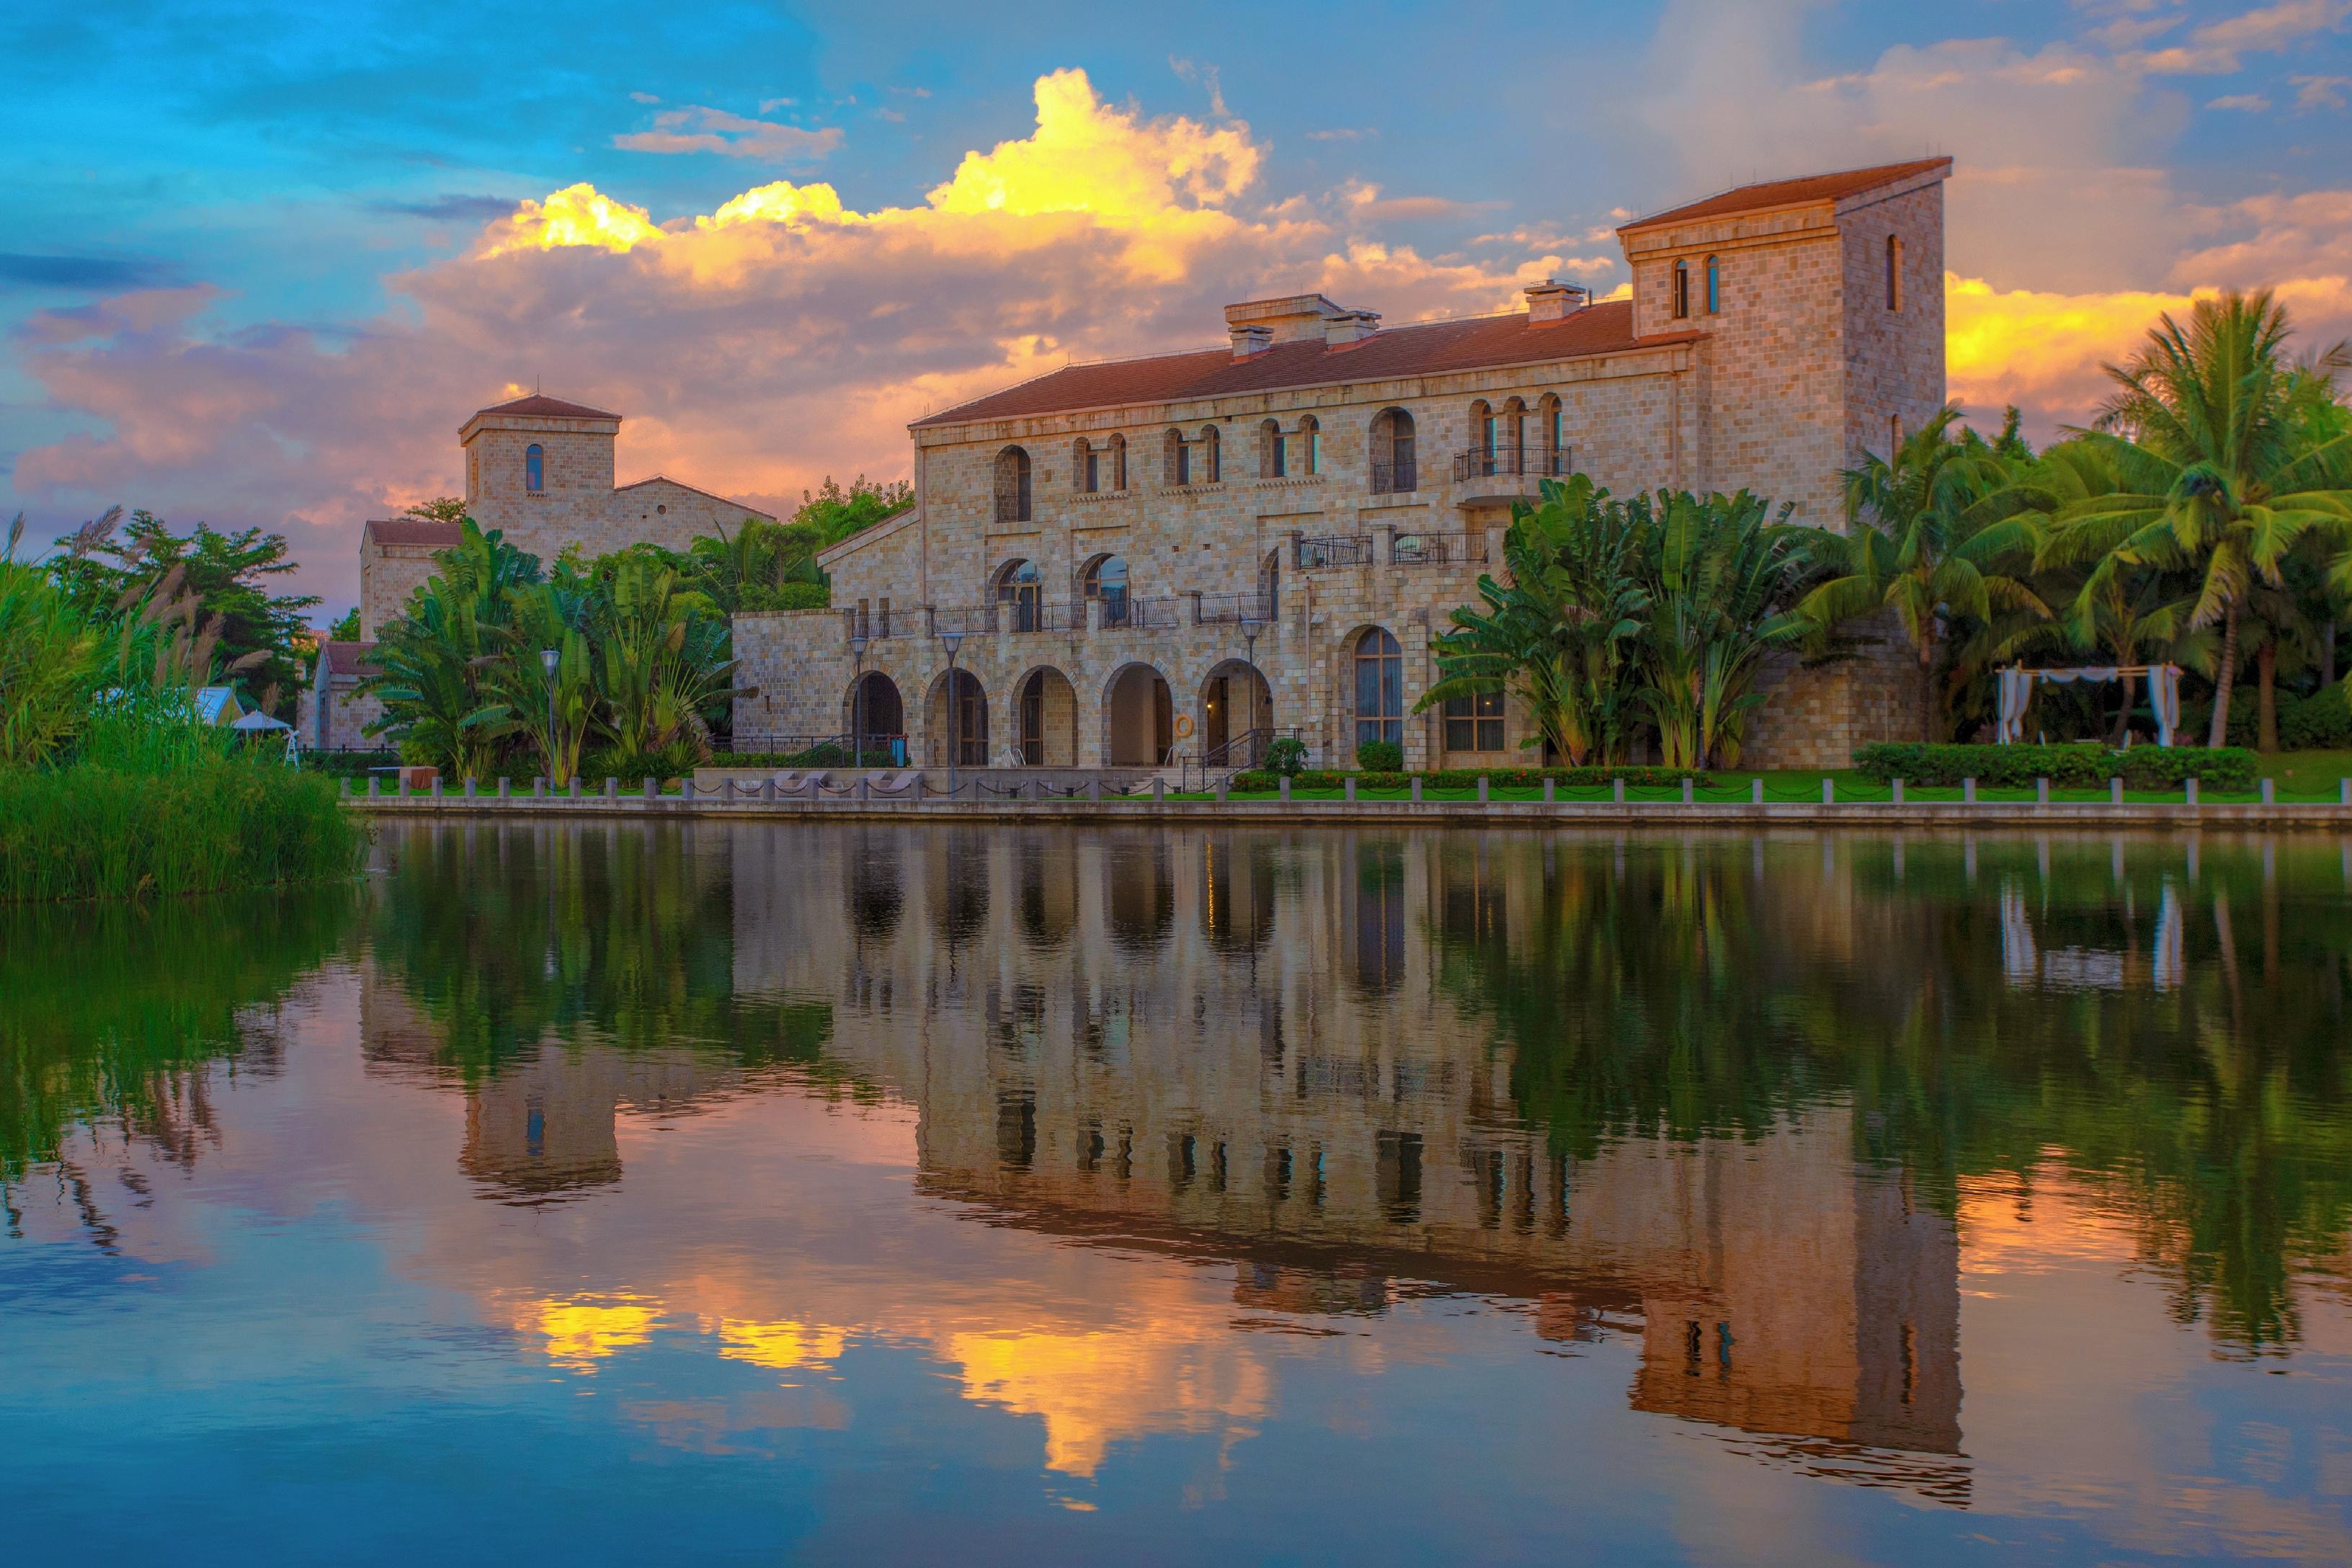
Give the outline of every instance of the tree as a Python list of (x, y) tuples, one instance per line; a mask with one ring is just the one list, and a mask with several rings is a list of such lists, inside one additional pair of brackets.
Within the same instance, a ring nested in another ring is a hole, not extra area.
[(814, 559), (822, 551), (913, 505), (912, 487), (902, 480), (876, 485), (860, 475), (846, 490), (828, 476), (816, 492), (803, 491), (803, 503), (790, 521), (778, 524), (748, 515), (735, 531), (696, 539), (690, 547), (692, 585), (709, 596), (723, 613), (816, 607), (827, 604), (826, 579)]
[(426, 501), (412, 504), (404, 509), (403, 516), (446, 523), (462, 523), (468, 516), (467, 505), (462, 499), (454, 497), (438, 497)]
[(86, 616), (111, 616), (121, 605), (178, 570), (182, 585), (213, 632), (217, 650), (247, 703), (287, 719), (305, 674), (306, 647), (312, 635), (306, 613), (320, 603), (318, 596), (272, 594), (270, 580), (296, 570), (286, 537), (254, 528), (223, 533), (200, 521), (188, 535), (174, 534), (163, 520), (142, 509), (117, 532), (120, 507), (58, 541), (61, 551), (50, 569)]
[(1440, 677), (1416, 703), (1416, 712), (1457, 697), (1503, 690), (1517, 696), (1532, 717), (1538, 735), (1574, 766), (1592, 756), (1616, 761), (1628, 731), (1633, 704), (1633, 654), (1650, 601), (1638, 568), (1636, 527), (1625, 506), (1580, 473), (1566, 482), (1543, 480), (1538, 505), (1517, 502), (1503, 546), (1508, 583), (1483, 574), (1476, 586), (1485, 608), (1460, 607), (1452, 613), (1452, 629), (1435, 638)]
[(391, 735), (413, 760), (433, 763), (453, 777), (488, 777), (502, 742), (519, 728), (512, 708), (491, 685), (491, 672), (511, 649), (512, 594), (542, 580), (538, 559), (505, 542), (499, 531), (484, 531), (468, 518), (458, 545), (436, 554), (437, 573), (418, 588), (399, 617), (385, 627), (359, 689), (377, 696), (384, 710), (366, 732)]
[(2000, 570), (2005, 563), (2032, 557), (2037, 535), (2031, 521), (1990, 499), (1998, 496), (2009, 479), (2007, 466), (1974, 431), (1951, 434), (1960, 411), (1947, 405), (1883, 458), (1866, 453), (1863, 466), (1843, 472), (1848, 533), (1822, 535), (1816, 552), (1832, 574), (1807, 596), (1798, 610), (1817, 631), (1888, 610), (1894, 611), (1916, 655), (1920, 677), (1919, 729), (1922, 741), (1937, 739), (1937, 658), (1948, 624), (1965, 615), (1989, 620), (1998, 609), (2047, 620), (2050, 612), (2025, 584)]
[(326, 635), (329, 640), (344, 641), (356, 641), (360, 639), (361, 616), (359, 608), (355, 605), (331, 626)]
[(2267, 290), (2248, 295), (2234, 291), (2196, 301), (2185, 325), (2167, 312), (2132, 361), (2105, 368), (2118, 388), (2094, 428), (2080, 435), (2111, 464), (2118, 488), (2057, 509), (2042, 560), (2091, 565), (2082, 595), (2106, 595), (2114, 577), (2149, 569), (2189, 574), (2196, 585), (2189, 627), (2222, 627), (2212, 666), (2216, 695), (2207, 744), (2225, 744), (2231, 695), (2241, 658), (2241, 625), (2257, 582), (2279, 586), (2287, 552), (2305, 536), (2317, 533), (2336, 551), (2338, 586), (2352, 584), (2352, 491), (2346, 488), (2352, 437), (2336, 419), (2332, 434), (2319, 405), (2333, 405), (2332, 384), (2317, 374), (2298, 375), (2281, 357), (2291, 323)]
[(1737, 765), (1748, 712), (1763, 700), (1752, 688), (1767, 651), (1801, 640), (1808, 629), (1801, 618), (1787, 613), (1805, 574), (1812, 535), (1786, 524), (1790, 505), (1768, 520), (1769, 503), (1744, 489), (1734, 496), (1661, 493), (1662, 515), (1643, 529), (1651, 614), (1642, 653), (1649, 683), (1643, 696), (1658, 731), (1663, 759), (1670, 766)]

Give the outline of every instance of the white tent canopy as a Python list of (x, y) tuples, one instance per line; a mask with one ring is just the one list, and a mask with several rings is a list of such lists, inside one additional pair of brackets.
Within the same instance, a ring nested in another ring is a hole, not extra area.
[(1998, 743), (2008, 744), (2022, 738), (2026, 710), (2035, 683), (2071, 684), (2079, 680), (2105, 682), (2141, 674), (2147, 678), (2151, 706), (2157, 721), (2159, 746), (2172, 746), (2179, 720), (2179, 666), (2165, 664), (2148, 666), (2083, 667), (2046, 669), (2011, 668), (1999, 671), (1999, 708), (1997, 731)]

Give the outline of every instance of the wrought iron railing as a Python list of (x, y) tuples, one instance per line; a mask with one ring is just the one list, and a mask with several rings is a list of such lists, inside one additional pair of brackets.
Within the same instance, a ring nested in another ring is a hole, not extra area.
[(1510, 444), (1476, 447), (1457, 454), (1454, 459), (1454, 476), (1457, 482), (1484, 478), (1564, 477), (1572, 471), (1572, 447), (1553, 447)]
[(1293, 552), (1295, 565), (1301, 570), (1357, 566), (1371, 563), (1374, 557), (1372, 540), (1369, 534), (1309, 537), (1298, 539)]
[(917, 635), (917, 618), (903, 611), (895, 612), (887, 605), (877, 608), (866, 607), (848, 607), (842, 611), (845, 626), (845, 638), (863, 637), (871, 640)]
[(1392, 564), (1438, 566), (1486, 563), (1489, 559), (1488, 535), (1482, 531), (1452, 533), (1399, 532), (1391, 536), (1391, 561)]
[(1269, 622), (1276, 618), (1275, 595), (1261, 590), (1245, 593), (1203, 593), (1192, 596), (1195, 611), (1195, 624), (1251, 624)]
[(1407, 493), (1418, 489), (1417, 462), (1413, 458), (1407, 457), (1370, 463), (1370, 489), (1373, 493)]
[(966, 606), (931, 606), (929, 611), (929, 628), (932, 635), (973, 635), (994, 632), (998, 624), (998, 606), (993, 604)]

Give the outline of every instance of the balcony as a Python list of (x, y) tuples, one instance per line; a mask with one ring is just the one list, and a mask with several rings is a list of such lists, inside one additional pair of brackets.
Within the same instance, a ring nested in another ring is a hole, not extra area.
[(1408, 456), (1387, 461), (1374, 461), (1370, 465), (1370, 490), (1377, 494), (1412, 493), (1419, 489), (1416, 459)]
[(1304, 537), (1296, 542), (1293, 564), (1298, 569), (1310, 570), (1361, 566), (1372, 563), (1375, 553), (1371, 538), (1369, 534)]
[(1249, 593), (1203, 593), (1192, 595), (1194, 610), (1194, 623), (1198, 625), (1245, 625), (1267, 623), (1276, 619), (1276, 595), (1262, 590)]
[(843, 610), (846, 638), (874, 640), (919, 635), (921, 618), (903, 611), (895, 613), (886, 605), (878, 608), (851, 607)]
[(1451, 533), (1398, 532), (1391, 537), (1390, 563), (1402, 566), (1486, 565), (1489, 560), (1488, 534), (1485, 531)]
[(1456, 483), (1499, 478), (1509, 479), (1564, 478), (1573, 471), (1573, 447), (1551, 448), (1514, 445), (1477, 446), (1456, 455), (1454, 459), (1454, 478)]

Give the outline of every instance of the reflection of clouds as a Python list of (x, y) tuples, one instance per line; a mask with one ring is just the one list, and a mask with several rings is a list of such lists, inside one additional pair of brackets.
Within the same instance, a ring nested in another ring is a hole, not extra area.
[(594, 1373), (596, 1362), (646, 1342), (662, 1314), (659, 1302), (649, 1298), (623, 1293), (544, 1299), (526, 1304), (519, 1327), (541, 1337), (542, 1352), (554, 1363), (582, 1373)]
[(770, 1322), (726, 1318), (719, 1322), (720, 1356), (772, 1370), (822, 1367), (838, 1360), (845, 1343), (847, 1330), (786, 1321)]
[(1270, 1406), (1268, 1369), (1233, 1344), (1221, 1314), (1195, 1313), (1106, 1331), (958, 1333), (946, 1342), (944, 1356), (961, 1368), (963, 1397), (1045, 1420), (1046, 1467), (1066, 1475), (1091, 1478), (1114, 1443), (1156, 1432), (1202, 1433), (1223, 1428), (1228, 1438), (1253, 1435), (1245, 1424), (1264, 1415)]

